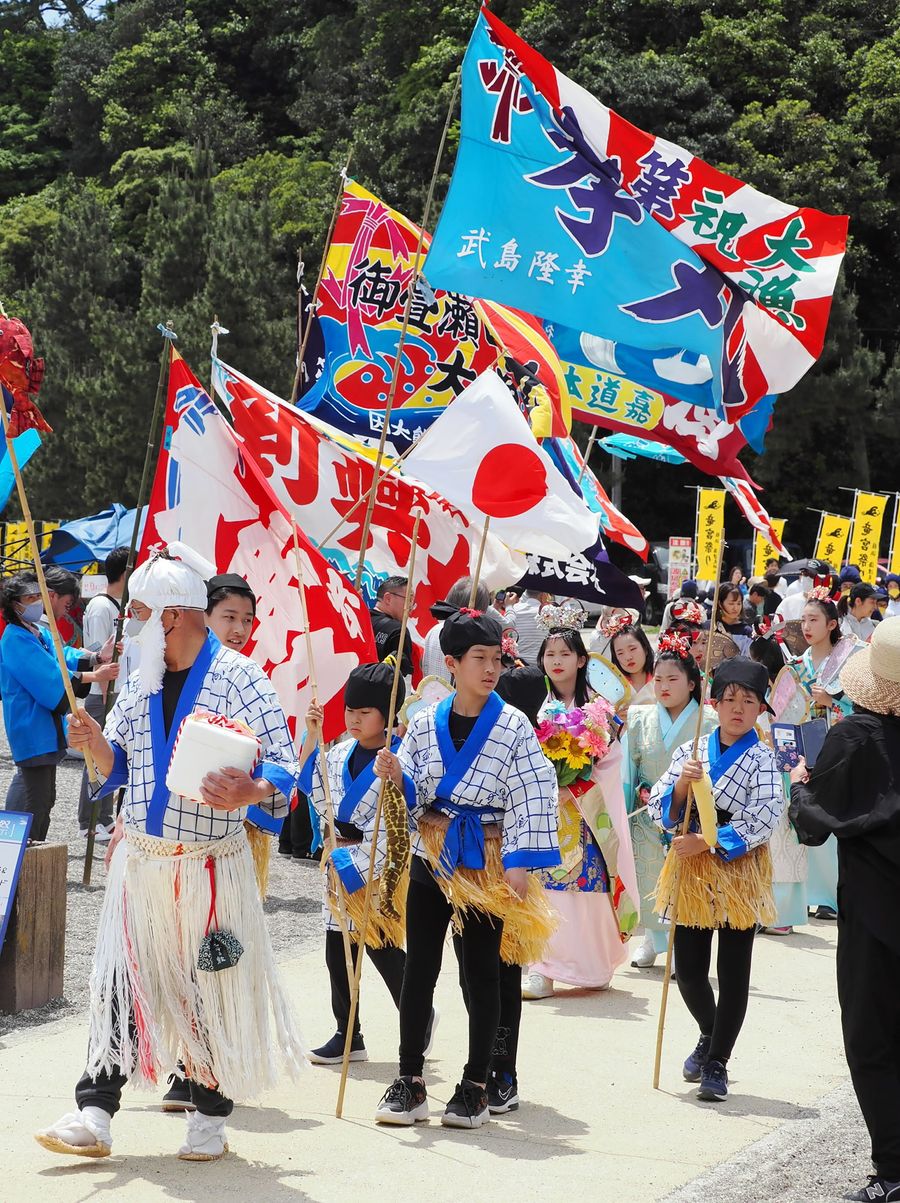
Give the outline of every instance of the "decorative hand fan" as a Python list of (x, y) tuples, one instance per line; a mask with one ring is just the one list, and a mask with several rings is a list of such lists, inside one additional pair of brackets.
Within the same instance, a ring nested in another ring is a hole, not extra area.
[(451, 685), (440, 677), (430, 674), (421, 681), (416, 691), (408, 695), (400, 712), (398, 721), (404, 726), (408, 726), (416, 713), (428, 706), (437, 704), (453, 692)]
[(590, 687), (616, 709), (630, 700), (633, 690), (627, 678), (609, 660), (599, 653), (590, 653), (587, 668), (587, 676)]
[(808, 720), (810, 712), (810, 697), (801, 686), (796, 675), (789, 666), (785, 666), (779, 673), (770, 691), (769, 703), (777, 721), (796, 725), (800, 725)]

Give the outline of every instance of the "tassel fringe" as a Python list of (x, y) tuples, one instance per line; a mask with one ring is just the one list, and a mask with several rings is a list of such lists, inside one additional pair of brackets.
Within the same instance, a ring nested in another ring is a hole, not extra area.
[(251, 853), (260, 899), (264, 902), (268, 893), (272, 839), (271, 835), (245, 820), (244, 827)]
[[(436, 873), (437, 883), (453, 908), (455, 925), (458, 929), (466, 912), (473, 909), (503, 921), (501, 956), (508, 964), (524, 965), (542, 961), (548, 944), (558, 925), (558, 918), (548, 903), (543, 889), (535, 876), (529, 875), (527, 895), (521, 900), (505, 881), (499, 839), (488, 837), (485, 841), (485, 868), (479, 871), (459, 866), (450, 879)], [(418, 830), (422, 844), (433, 870), (438, 867), (443, 847), (445, 831), (440, 825), (423, 823)]]
[(655, 912), (665, 918), (672, 918), (679, 864), (681, 877), (675, 921), (682, 926), (711, 929), (718, 929), (727, 925), (742, 930), (761, 924), (768, 927), (777, 921), (772, 886), (772, 862), (768, 846), (764, 845), (731, 862), (725, 862), (715, 854), (705, 853), (679, 860), (673, 846), (669, 850), (658, 880), (655, 893)]
[[(382, 911), (381, 891), (384, 885), (383, 878), (374, 881), (366, 929), (366, 946), (377, 950), (389, 946), (403, 947), (405, 943), (406, 925), (406, 905), (409, 881), (408, 866), (394, 887), (393, 900), (396, 917), (385, 915)], [(326, 895), (328, 906), (336, 922), (340, 922), (337, 890), (341, 889), (348, 918), (352, 924), (350, 934), (353, 943), (359, 943), (364, 911), (365, 887), (350, 894), (338, 883), (337, 875), (329, 862), (327, 873)]]

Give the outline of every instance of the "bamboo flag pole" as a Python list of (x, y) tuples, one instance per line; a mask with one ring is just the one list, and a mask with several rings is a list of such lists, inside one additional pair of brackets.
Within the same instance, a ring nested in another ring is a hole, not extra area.
[(597, 435), (599, 427), (595, 425), (592, 429), (583, 458), (583, 463), (576, 481), (579, 485), (587, 469), (589, 460)]
[[(671, 915), (659, 1016), (653, 1078), (653, 1089), (659, 1089), (660, 1072), (666, 1014), (682, 876), (682, 866), (680, 858), (676, 862), (676, 868)], [(724, 530), (720, 535), (717, 556), (717, 566), (712, 613), (704, 667), (704, 691), (709, 677), (714, 639), (715, 618), (718, 606), (725, 541)], [(701, 698), (693, 741), (692, 758), (696, 760), (702, 731), (705, 698)], [(689, 784), (685, 806), (685, 812), (680, 835), (686, 835), (689, 831), (693, 799), (693, 786)], [(673, 848), (669, 855), (677, 855)]]
[(355, 584), (357, 591), (361, 590), (367, 544), (380, 476), (380, 470), (390, 426), (391, 413), (399, 382), (399, 373), (408, 327), (412, 301), (419, 280), (421, 260), (437, 177), (439, 172), (449, 128), (460, 90), (462, 73), (460, 68), (457, 75), (440, 140), (429, 185), (414, 258), (413, 269), (408, 285), (401, 329), (397, 346), (376, 459), (376, 471), (369, 494), (362, 532)]
[[(305, 269), (302, 247), (297, 247), (297, 270), (296, 274), (297, 296), (297, 361), (290, 399), (292, 404), (296, 404), (302, 379), (302, 367), (303, 361), (301, 350), (305, 351), (306, 340), (303, 324), (303, 280)], [(328, 245), (330, 238), (330, 233), (323, 256), (327, 254)], [(343, 193), (343, 176), (342, 178), (341, 197)]]
[(474, 608), (477, 591), (482, 568), (486, 542), (488, 536), (490, 521), (490, 517), (486, 517), (484, 522), (475, 568), (472, 579), (472, 586), (469, 601), (469, 608)]
[[(125, 584), (118, 617), (116, 622), (113, 652), (113, 663), (117, 662), (128, 600), (128, 584), (135, 562), (140, 531), (142, 511), (147, 504), (151, 478), (151, 468), (154, 460), (157, 434), (162, 410), (168, 371), (176, 336), (171, 320), (157, 325), (163, 341), (160, 358), (158, 381), (141, 478), (125, 573)], [(96, 829), (100, 814), (100, 797), (92, 796), (82, 883), (85, 887), (91, 884)], [(109, 686), (105, 700), (104, 721), (111, 707), (113, 691)]]
[[(317, 543), (318, 549), (326, 546), (342, 527), (349, 521), (352, 516), (369, 496), (368, 491), (360, 496), (347, 511), (334, 528)], [(388, 464), (382, 464), (380, 470), (376, 470), (371, 488), (377, 489), (385, 477), (397, 469), (399, 465), (417, 444), (411, 444), (401, 455)]]
[[(299, 545), (298, 529), (295, 521), (291, 519), (294, 553), (296, 562), (302, 621), (308, 662), (308, 670), (313, 704), (317, 704), (318, 690), (303, 568)], [(326, 760), (326, 750), (319, 727), (317, 738), (321, 753), (320, 767), (325, 801), (326, 835), (329, 859), (337, 847), (334, 811)], [(338, 888), (338, 921), (342, 937), (348, 981), (353, 981), (353, 964), (349, 924), (343, 892)], [(323, 868), (327, 872), (327, 857), (323, 863)]]
[[(342, 1118), (343, 1107), (349, 1066), (349, 1059), (358, 1006), (360, 982), (374, 885), (375, 865), (386, 781), (382, 779), (373, 824), (370, 855), (362, 915), (359, 932), (356, 966), (350, 978), (351, 986), (351, 997), (336, 1110), (336, 1118)], [(419, 525), (423, 513), (419, 509), (416, 513), (412, 536), (406, 590), (398, 648), (403, 649), (414, 589), (415, 564)], [(387, 725), (387, 746), (390, 747), (395, 718), (399, 684), (402, 674), (402, 656), (398, 653), (395, 662)]]
[[(63, 645), (51, 603), (33, 519), (14, 445), (15, 441), (9, 434), (9, 416), (4, 402), (0, 398), (0, 411), (9, 462), (13, 470), (17, 492), (28, 537), (28, 542), (41, 597), (62, 679), (67, 700), (73, 717), (79, 713), (78, 703), (72, 687), (70, 673), (65, 657)], [(98, 785), (97, 771), (92, 754), (85, 748), (84, 757), (90, 783), (93, 788)]]
[[(331, 240), (339, 213), (352, 155), (352, 149), (348, 152), (344, 167), (340, 174), (338, 191), (325, 241), (316, 281), (310, 303), (308, 320), (299, 345), (298, 360), (290, 402), (295, 405), (298, 397), (303, 361), (312, 325), (312, 318), (314, 314)], [(302, 303), (300, 295), (302, 288), (302, 280), (298, 284), (298, 305)]]

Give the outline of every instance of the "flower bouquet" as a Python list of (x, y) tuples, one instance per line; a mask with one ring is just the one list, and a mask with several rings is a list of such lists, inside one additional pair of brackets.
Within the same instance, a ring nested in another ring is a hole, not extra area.
[(606, 756), (612, 741), (611, 728), (614, 717), (614, 708), (600, 696), (582, 706), (568, 710), (561, 701), (552, 702), (544, 707), (541, 721), (535, 732), (545, 755), (554, 766), (559, 786), (570, 786), (576, 781), (589, 779), (594, 763)]

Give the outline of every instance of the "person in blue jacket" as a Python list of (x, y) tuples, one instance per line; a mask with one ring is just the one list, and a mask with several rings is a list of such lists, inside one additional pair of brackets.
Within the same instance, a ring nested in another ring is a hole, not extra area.
[[(0, 612), (6, 624), (0, 642), (0, 690), (5, 728), (13, 759), (21, 773), (21, 793), (16, 807), (33, 815), (30, 842), (46, 841), (56, 791), (56, 768), (65, 753), (63, 718), (69, 705), (49, 632), (39, 625), (44, 612), (37, 580), (32, 571), (18, 573), (0, 583)], [(92, 682), (113, 680), (118, 674), (118, 665), (100, 662), (100, 658), (109, 659), (111, 648), (105, 648), (98, 654), (67, 647), (65, 653), (76, 696), (86, 696)], [(51, 592), (51, 603), (61, 616), (70, 604), (75, 591)]]

